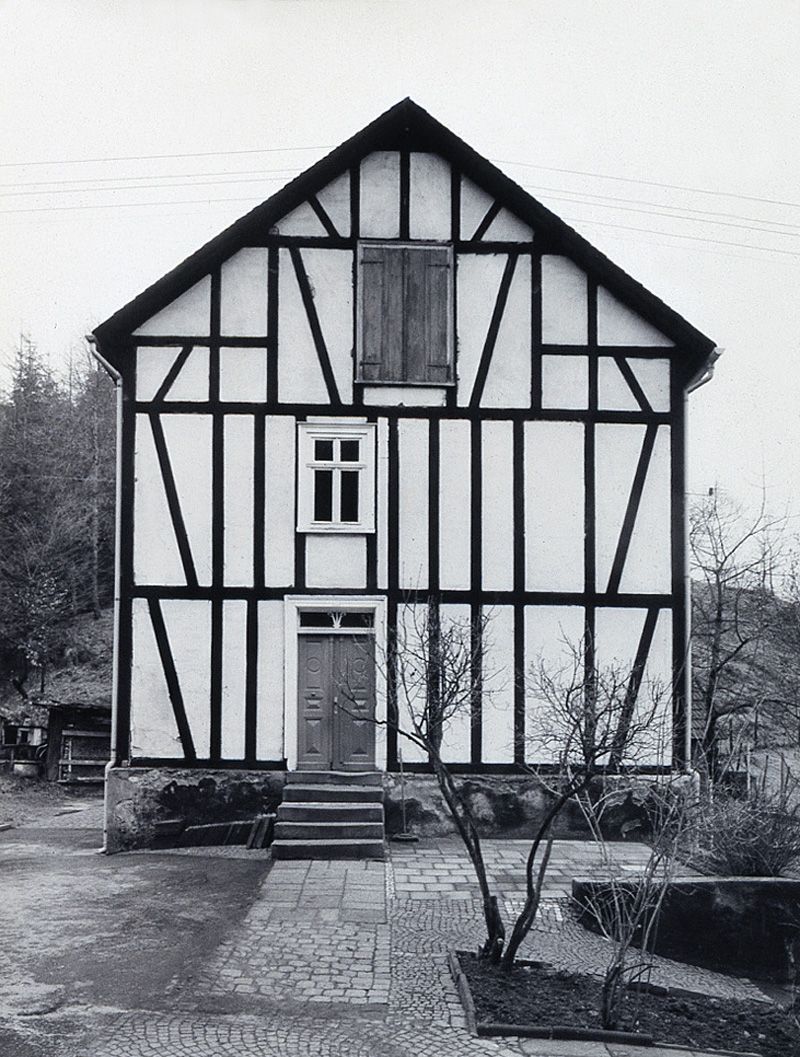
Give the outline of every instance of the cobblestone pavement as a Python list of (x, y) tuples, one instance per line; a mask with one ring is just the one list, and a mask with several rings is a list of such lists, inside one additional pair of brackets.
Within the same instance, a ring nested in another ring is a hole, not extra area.
[[(469, 1035), (445, 957), (452, 947), (475, 947), (481, 938), (481, 905), (476, 901), (470, 866), (457, 842), (438, 841), (392, 848), (390, 862), (274, 862), (257, 899), (243, 921), (194, 976), (175, 976), (160, 1012), (136, 1011), (111, 1019), (103, 1039), (74, 1057), (317, 1057), (524, 1057), (632, 1057), (637, 1053), (658, 1057), (687, 1051), (650, 1048), (646, 1051), (595, 1042), (559, 1042), (513, 1038), (478, 1039)], [(582, 930), (572, 916), (565, 895), (571, 877), (600, 869), (599, 853), (588, 844), (562, 841), (555, 849), (541, 917), (523, 952), (567, 968), (601, 971), (607, 951), (605, 941)], [(520, 904), (523, 889), (525, 842), (486, 842), (487, 866), (508, 915)], [(660, 959), (658, 980), (730, 997), (764, 997), (752, 984)], [(622, 847), (616, 865), (620, 871), (635, 871), (647, 853), (633, 844)]]

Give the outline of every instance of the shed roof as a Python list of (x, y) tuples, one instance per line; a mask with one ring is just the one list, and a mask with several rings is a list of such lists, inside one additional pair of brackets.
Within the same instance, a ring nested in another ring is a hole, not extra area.
[(192, 254), (100, 325), (93, 332), (107, 359), (116, 367), (123, 366), (124, 354), (118, 344), (151, 317), (244, 245), (251, 243), (255, 232), (262, 233), (345, 170), (358, 163), (367, 154), (375, 150), (404, 149), (435, 152), (448, 160), (462, 173), (489, 192), (534, 229), (538, 237), (546, 236), (549, 252), (564, 253), (678, 345), (692, 359), (690, 366), (701, 372), (715, 350), (715, 343), (624, 271), (556, 215), (412, 100), (406, 97)]

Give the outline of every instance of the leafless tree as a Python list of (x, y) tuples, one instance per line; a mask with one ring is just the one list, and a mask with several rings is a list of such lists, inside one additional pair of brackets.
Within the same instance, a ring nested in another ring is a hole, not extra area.
[[(385, 723), (400, 737), (421, 749), (426, 755), (451, 818), (473, 866), (481, 895), (486, 932), (482, 955), (496, 961), (503, 948), (505, 931), (497, 900), (490, 888), (477, 825), (468, 800), (441, 755), (443, 739), (450, 723), (472, 716), (474, 698), (479, 686), (478, 673), (487, 676), (485, 652), (490, 641), (491, 612), (484, 610), (475, 621), (444, 617), (434, 601), (422, 604), (407, 603), (399, 607), (397, 628), (390, 631), (385, 652), (379, 649), (376, 665), (388, 692), (388, 715)], [(356, 697), (343, 681), (342, 694), (355, 703)]]
[(757, 512), (748, 516), (737, 503), (715, 489), (693, 507), (690, 517), (690, 545), (694, 576), (692, 654), (693, 705), (704, 721), (698, 747), (700, 762), (712, 778), (719, 776), (719, 738), (721, 725), (735, 716), (757, 715), (766, 698), (771, 696), (768, 681), (764, 679), (763, 658), (765, 639), (779, 621), (775, 587), (778, 576), (786, 518), (769, 515), (764, 494)]
[(555, 822), (570, 802), (580, 802), (597, 795), (597, 779), (634, 771), (645, 757), (659, 758), (664, 711), (670, 707), (670, 698), (661, 686), (645, 683), (642, 671), (611, 665), (600, 668), (594, 663), (592, 644), (584, 640), (579, 643), (564, 641), (566, 663), (557, 669), (541, 659), (528, 674), (525, 697), (538, 704), (533, 731), (527, 738), (526, 753), (534, 759), (552, 761), (549, 765), (530, 768), (550, 795), (550, 804), (536, 830), (526, 860), (526, 898), (513, 926), (500, 963), (511, 970), (521, 945), (536, 920), (552, 850)]
[(609, 954), (604, 973), (600, 1007), (601, 1024), (607, 1030), (617, 1030), (632, 986), (648, 983), (653, 964), (654, 948), (661, 914), (670, 884), (679, 872), (681, 863), (680, 852), (698, 806), (697, 793), (688, 775), (665, 775), (651, 785), (648, 798), (648, 855), (635, 875), (621, 875), (615, 867), (613, 852), (606, 838), (603, 817), (619, 797), (621, 792), (612, 788), (597, 796), (589, 796), (585, 790), (577, 799), (585, 821), (600, 852), (603, 878), (595, 888), (588, 888), (582, 903), (609, 944)]

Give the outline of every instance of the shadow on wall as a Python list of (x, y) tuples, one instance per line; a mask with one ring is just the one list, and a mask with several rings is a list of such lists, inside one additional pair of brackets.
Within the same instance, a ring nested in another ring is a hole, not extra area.
[[(530, 838), (542, 819), (552, 797), (535, 775), (517, 775), (472, 775), (456, 779), (465, 794), (482, 836), (515, 839)], [(433, 775), (407, 774), (405, 781), (407, 830), (423, 837), (455, 836), (456, 831)], [(648, 782), (634, 782), (624, 798), (604, 818), (605, 835), (608, 840), (637, 840), (646, 835), (648, 828)], [(398, 774), (388, 774), (384, 777), (386, 830), (389, 835), (402, 831), (401, 782)], [(564, 839), (587, 839), (590, 835), (580, 810), (571, 803), (558, 817), (554, 826), (554, 836)]]

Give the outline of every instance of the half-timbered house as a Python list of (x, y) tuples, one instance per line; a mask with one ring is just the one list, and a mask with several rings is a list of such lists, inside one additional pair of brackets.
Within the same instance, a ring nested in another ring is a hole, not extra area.
[[(94, 331), (97, 354), (118, 379), (121, 393), (118, 628), (112, 785), (140, 776), (277, 772), (393, 772), (398, 766), (396, 735), (382, 723), (392, 702), (368, 657), (382, 650), (403, 606), (436, 602), (444, 616), (478, 620), (483, 607), (492, 607), (491, 669), (522, 672), (537, 656), (558, 660), (566, 640), (591, 642), (598, 661), (626, 662), (636, 677), (668, 681), (672, 748), (649, 765), (680, 765), (689, 749), (685, 506), (685, 396), (708, 375), (715, 345), (415, 103), (405, 99), (168, 273)], [(513, 678), (483, 696), (477, 671), (472, 715), (447, 726), (442, 751), (455, 770), (488, 773), (512, 772), (528, 759), (538, 705)], [(346, 668), (357, 681), (362, 705), (379, 723), (364, 722), (336, 706), (336, 672)], [(425, 771), (423, 755), (406, 746), (406, 769)]]

